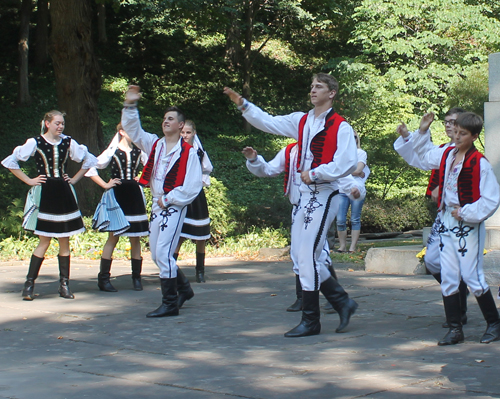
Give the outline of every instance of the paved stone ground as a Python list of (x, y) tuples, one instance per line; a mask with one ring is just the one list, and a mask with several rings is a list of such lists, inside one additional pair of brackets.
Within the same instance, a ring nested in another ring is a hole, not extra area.
[[(96, 290), (97, 261), (73, 260), (71, 287), (76, 296), (75, 301), (58, 298), (56, 259), (48, 259), (34, 288), (38, 296), (33, 302), (21, 301), (20, 292), (27, 269), (26, 262), (1, 263), (0, 301), (0, 398), (32, 399), (93, 398), (221, 398), (281, 399), (350, 398), (500, 398), (500, 342), (485, 345), (477, 343), (486, 326), (475, 301), (469, 297), (469, 322), (465, 328), (466, 343), (450, 347), (439, 347), (435, 344), (446, 332), (441, 327), (444, 317), (439, 287), (430, 276), (394, 276), (347, 270), (348, 265), (337, 265), (340, 281), (360, 306), (346, 333), (335, 334), (339, 316), (322, 314), (322, 333), (317, 336), (293, 339), (282, 335), (299, 322), (300, 314), (284, 312), (294, 299), (294, 280), (289, 261), (237, 261), (230, 259), (209, 259), (207, 269), (208, 281), (204, 284), (192, 283), (197, 295), (184, 306), (179, 317), (147, 319), (144, 314), (160, 305), (160, 294), (156, 268), (151, 261), (145, 261), (144, 292), (132, 292), (128, 262), (116, 261), (112, 268), (118, 293), (106, 293)], [(189, 261), (183, 261), (185, 273), (193, 282), (194, 270)]]

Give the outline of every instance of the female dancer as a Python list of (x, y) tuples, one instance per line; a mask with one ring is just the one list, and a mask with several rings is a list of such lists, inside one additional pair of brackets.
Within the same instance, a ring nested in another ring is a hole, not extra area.
[(97, 173), (96, 168), (92, 168), (86, 175), (103, 188), (113, 194), (117, 204), (122, 211), (130, 227), (125, 230), (117, 231), (107, 223), (103, 226), (93, 226), (101, 231), (108, 231), (109, 235), (103, 249), (98, 277), (98, 286), (101, 291), (118, 292), (110, 281), (110, 273), (113, 251), (121, 236), (128, 236), (131, 244), (131, 263), (133, 288), (138, 291), (143, 290), (141, 281), (142, 263), (140, 237), (149, 235), (149, 229), (144, 196), (142, 189), (136, 180), (140, 163), (145, 165), (147, 161), (147, 155), (134, 145), (120, 123), (117, 127), (117, 133), (108, 147), (98, 158), (97, 168), (102, 169), (111, 164), (111, 179), (106, 183)]
[[(188, 207), (176, 253), (178, 254), (183, 243), (186, 239), (190, 239), (196, 242), (196, 280), (198, 283), (205, 282), (205, 246), (206, 240), (210, 238), (210, 220), (206, 198), (203, 188), (200, 193)], [(207, 154), (204, 150), (197, 134), (195, 123), (191, 120), (186, 120), (181, 135), (185, 141), (194, 146), (197, 151), (202, 167), (203, 179), (203, 186), (206, 187), (210, 185), (210, 177), (213, 167)]]
[[(34, 300), (34, 283), (38, 275), (46, 252), (53, 236), (59, 240), (59, 252), (58, 257), (60, 277), (60, 285), (58, 291), (61, 297), (68, 299), (74, 299), (73, 295), (69, 288), (70, 256), (69, 237), (85, 230), (83, 222), (72, 185), (76, 184), (84, 175), (88, 169), (97, 163), (96, 157), (90, 154), (85, 146), (79, 144), (69, 136), (62, 135), (65, 126), (64, 113), (54, 110), (45, 114), (42, 123), (41, 135), (28, 139), (24, 145), (16, 147), (11, 155), (3, 160), (2, 164), (23, 182), (33, 187), (30, 192), (35, 199), (33, 204), (23, 217), (23, 227), (39, 236), (39, 243), (32, 255), (27, 277), (22, 294), (23, 300)], [(19, 167), (19, 161), (27, 161), (31, 156), (35, 158), (38, 176), (34, 178), (28, 177)], [(65, 169), (68, 157), (79, 163), (83, 162), (81, 169), (71, 178), (66, 174)]]

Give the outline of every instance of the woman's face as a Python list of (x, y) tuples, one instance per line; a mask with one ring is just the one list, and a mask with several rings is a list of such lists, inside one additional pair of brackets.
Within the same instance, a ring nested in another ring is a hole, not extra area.
[(182, 130), (181, 135), (185, 142), (190, 143), (188, 144), (193, 145), (194, 137), (196, 133), (196, 132), (191, 125), (185, 124)]
[(65, 126), (65, 121), (63, 116), (61, 115), (55, 115), (49, 123), (49, 121), (45, 121), (45, 125), (47, 130), (46, 134), (51, 134), (55, 136), (57, 136), (61, 135), (64, 130)]

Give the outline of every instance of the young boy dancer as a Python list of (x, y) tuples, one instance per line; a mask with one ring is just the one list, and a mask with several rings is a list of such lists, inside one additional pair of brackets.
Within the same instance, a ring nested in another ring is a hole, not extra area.
[(149, 157), (139, 183), (150, 186), (153, 198), (150, 226), (150, 247), (152, 259), (160, 269), (160, 277), (162, 293), (162, 305), (155, 310), (147, 314), (147, 317), (177, 316), (182, 302), (191, 298), (194, 294), (188, 281), (177, 266), (174, 255), (187, 209), (187, 205), (193, 201), (202, 189), (202, 173), (200, 163), (196, 152), (192, 146), (182, 140), (181, 133), (185, 119), (184, 114), (176, 107), (171, 107), (166, 110), (162, 125), (164, 137), (160, 139), (155, 135), (146, 132), (142, 129), (136, 103), (141, 97), (138, 86), (129, 86), (125, 99), (121, 122), (134, 144), (146, 153)]
[(301, 173), (299, 204), (292, 229), (292, 237), (297, 242), (292, 242), (293, 258), (297, 263), (303, 294), (302, 320), (295, 328), (286, 333), (284, 337), (297, 337), (320, 334), (320, 322), (319, 293), (320, 285), (325, 284), (322, 290), (339, 296), (336, 309), (341, 319), (341, 324), (337, 329), (338, 333), (345, 327), (359, 305), (344, 293), (337, 292), (335, 287), (331, 286), (330, 273), (323, 262), (319, 261), (328, 229), (338, 209), (338, 179), (349, 174), (356, 169), (357, 161), (357, 154), (353, 128), (332, 109), (333, 100), (338, 90), (338, 83), (331, 75), (320, 73), (313, 76), (310, 92), (311, 102), (315, 108), (307, 113), (298, 112), (283, 116), (271, 116), (227, 87), (223, 90), (243, 113), (244, 118), (255, 127), (266, 132), (295, 138), (298, 142), (297, 170)]
[[(439, 228), (441, 224), (440, 219), (440, 214), (438, 211), (426, 244), (426, 252), (424, 260), (427, 269), (437, 281), (441, 284), (441, 270), (439, 250)], [(408, 164), (420, 169), (427, 170), (420, 160), (413, 148), (414, 138), (419, 136), (419, 128), (414, 132), (410, 133), (403, 122), (396, 130), (401, 136), (394, 142), (394, 148), (403, 158)], [(433, 146), (430, 148), (447, 148), (454, 145), (455, 137), (455, 122), (460, 114), (465, 112), (463, 108), (455, 107), (448, 110), (444, 117), (445, 132), (450, 139), (448, 143), (443, 144), (439, 146)], [(426, 192), (426, 196), (437, 202), (439, 178), (439, 169), (432, 169), (431, 174)], [(469, 292), (465, 283), (462, 280), (459, 287), (462, 319), (462, 324), (467, 324), (467, 297)], [(422, 129), (429, 128), (428, 122), (422, 119), (421, 124)], [(448, 323), (444, 322), (442, 328), (449, 328)]]
[(498, 183), (491, 166), (484, 156), (476, 150), (474, 143), (483, 128), (482, 118), (473, 113), (467, 112), (459, 115), (456, 121), (455, 147), (429, 149), (430, 137), (427, 129), (435, 117), (432, 113), (424, 115), (419, 134), (415, 139), (414, 147), (423, 165), (432, 169), (439, 169), (440, 176), (439, 181), (438, 206), (440, 214), (441, 225), (439, 229), (441, 274), (442, 280), (441, 286), (446, 316), (449, 327), (449, 331), (437, 345), (452, 345), (465, 341), (462, 329), (460, 297), (459, 289), (460, 277), (468, 285), (476, 298), (487, 324), (487, 329), (479, 342), (489, 343), (500, 339), (500, 318), (494, 300), (483, 273), (483, 256), (485, 233), (484, 221), (497, 210), (500, 200), (500, 191)]

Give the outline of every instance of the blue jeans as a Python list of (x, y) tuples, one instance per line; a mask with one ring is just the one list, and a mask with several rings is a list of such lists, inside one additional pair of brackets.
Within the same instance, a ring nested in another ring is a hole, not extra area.
[(349, 206), (351, 206), (351, 230), (361, 230), (361, 220), (360, 222), (362, 208), (365, 200), (352, 200), (346, 195), (341, 193), (339, 196), (339, 210), (337, 216), (337, 227), (338, 231), (346, 231), (346, 223)]

